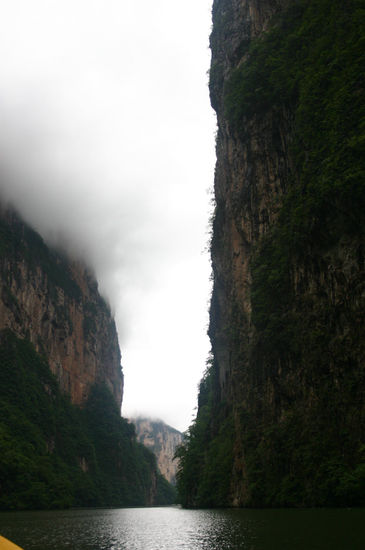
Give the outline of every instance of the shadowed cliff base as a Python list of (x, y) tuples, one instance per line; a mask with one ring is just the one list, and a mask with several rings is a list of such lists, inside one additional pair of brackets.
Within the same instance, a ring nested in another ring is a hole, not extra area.
[(0, 429), (1, 449), (0, 460), (1, 482), (0, 508), (5, 510), (63, 508), (74, 506), (135, 506), (172, 503), (174, 499), (174, 491), (158, 472), (154, 455), (136, 441), (134, 426), (121, 418), (116, 403), (106, 386), (98, 385), (93, 387), (83, 408), (72, 405), (68, 396), (61, 394), (56, 379), (49, 369), (45, 358), (40, 356), (29, 341), (19, 339), (10, 330), (0, 332)]

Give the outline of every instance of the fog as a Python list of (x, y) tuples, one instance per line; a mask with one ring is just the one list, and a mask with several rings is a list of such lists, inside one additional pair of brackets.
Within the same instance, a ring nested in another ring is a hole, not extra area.
[(215, 120), (209, 102), (207, 82), (210, 58), (209, 43), (211, 1), (139, 0), (61, 0), (0, 0), (1, 13), (0, 28), (0, 198), (14, 205), (22, 215), (48, 242), (66, 247), (69, 253), (84, 260), (95, 273), (101, 291), (110, 303), (117, 322), (125, 379), (124, 416), (141, 414), (160, 418), (180, 430), (187, 429), (196, 403), (197, 385), (205, 366), (209, 345), (207, 335), (210, 267), (207, 246), (214, 159)]

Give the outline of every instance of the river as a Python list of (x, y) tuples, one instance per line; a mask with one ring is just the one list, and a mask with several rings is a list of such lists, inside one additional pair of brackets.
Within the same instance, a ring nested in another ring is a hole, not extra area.
[(0, 512), (0, 534), (10, 539), (26, 550), (300, 550), (363, 550), (365, 546), (365, 509), (261, 510), (184, 510), (177, 507), (162, 507), (156, 508), (104, 509), (85, 509), (45, 512)]

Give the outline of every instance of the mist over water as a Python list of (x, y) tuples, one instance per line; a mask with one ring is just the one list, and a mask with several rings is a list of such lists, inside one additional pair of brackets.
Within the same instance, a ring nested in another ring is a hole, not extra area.
[(160, 417), (181, 430), (187, 427), (195, 404), (196, 386), (204, 368), (209, 346), (206, 334), (210, 268), (208, 255), (202, 253), (206, 246), (210, 198), (208, 192), (213, 180), (214, 152), (214, 119), (209, 103), (206, 72), (209, 66), (210, 1), (175, 3), (167, 0), (134, 2), (66, 0), (62, 3), (44, 0), (7, 2), (0, 0), (2, 15), (0, 23), (0, 67), (2, 78), (0, 93), (0, 198), (14, 205), (23, 217), (51, 244), (63, 247), (72, 255), (85, 261), (96, 274), (101, 291), (115, 311), (126, 379), (125, 414), (142, 413)]

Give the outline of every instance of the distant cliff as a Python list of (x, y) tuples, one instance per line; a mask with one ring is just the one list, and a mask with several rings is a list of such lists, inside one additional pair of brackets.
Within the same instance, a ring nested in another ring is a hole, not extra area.
[(358, 0), (215, 0), (213, 4), (212, 57), (210, 76), (211, 101), (218, 121), (214, 211), (211, 246), (214, 288), (211, 301), (209, 333), (213, 351), (200, 387), (198, 415), (180, 452), (179, 488), (185, 505), (286, 506), (365, 505), (365, 428), (364, 239), (365, 213), (363, 99), (364, 13)]
[(108, 306), (99, 294), (96, 282), (84, 266), (70, 261), (63, 255), (47, 246), (40, 236), (22, 221), (13, 211), (0, 208), (0, 510), (62, 508), (72, 506), (126, 506), (164, 504), (174, 502), (174, 491), (158, 471), (155, 456), (136, 440), (135, 428), (120, 416), (123, 386), (119, 347), (115, 325)]
[(140, 417), (131, 420), (136, 427), (137, 440), (154, 453), (157, 459), (157, 464), (161, 473), (169, 483), (175, 484), (176, 480), (177, 462), (174, 457), (177, 446), (181, 444), (182, 440), (182, 434), (177, 430), (167, 425), (161, 421), (154, 421), (150, 419)]

